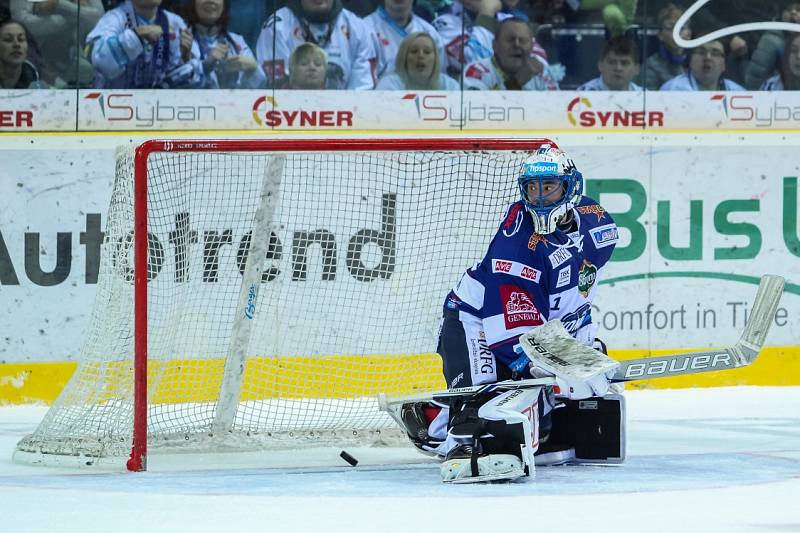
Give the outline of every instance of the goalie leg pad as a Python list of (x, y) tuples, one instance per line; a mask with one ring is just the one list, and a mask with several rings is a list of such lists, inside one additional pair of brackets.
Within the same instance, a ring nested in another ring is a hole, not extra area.
[[(552, 430), (546, 442), (541, 446), (540, 451), (574, 448), (574, 455), (565, 462), (612, 463), (624, 463), (626, 450), (625, 415), (625, 400), (622, 394), (611, 394), (603, 397), (595, 397), (579, 400), (565, 400), (563, 404), (551, 412), (552, 422)], [(537, 464), (544, 464), (540, 461), (537, 456)], [(546, 464), (557, 464), (551, 461)]]
[(626, 453), (625, 412), (625, 397), (620, 394), (612, 394), (599, 398), (591, 398), (583, 400), (576, 400), (568, 402), (570, 425), (574, 440), (576, 460), (580, 462), (605, 463), (624, 463)]
[(447, 441), (456, 444), (447, 455), (441, 469), (443, 482), (466, 483), (499, 480), (511, 480), (527, 475), (532, 475), (534, 470), (533, 454), (538, 444), (538, 404), (541, 388), (510, 390), (490, 397), (476, 398), (464, 403), (452, 419)]

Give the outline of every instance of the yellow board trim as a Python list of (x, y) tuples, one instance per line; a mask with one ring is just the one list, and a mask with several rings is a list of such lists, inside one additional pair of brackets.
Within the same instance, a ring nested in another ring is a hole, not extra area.
[[(309, 357), (255, 357), (249, 360), (243, 387), (243, 400), (263, 399), (264, 377), (269, 378), (269, 397), (294, 398), (342, 398), (372, 396), (380, 392), (395, 395), (442, 389), (446, 386), (441, 374), (441, 364), (437, 354), (419, 354), (412, 356), (347, 356)], [(693, 374), (677, 377), (638, 381), (627, 384), (628, 389), (657, 389), (751, 385), (762, 386), (800, 386), (800, 346), (780, 347), (765, 347), (754, 365), (735, 370)], [(53, 403), (77, 368), (76, 362), (0, 363), (0, 404)], [(161, 363), (153, 361), (149, 366), (151, 379), (171, 381), (178, 372), (195, 371), (203, 375), (203, 382), (194, 384), (190, 391), (167, 387), (170, 393), (162, 393), (151, 399), (155, 403), (213, 401), (222, 375), (222, 359), (195, 360), (185, 359)], [(611, 350), (610, 355), (620, 361), (643, 357), (689, 352), (694, 350), (628, 350)], [(127, 365), (119, 364), (112, 369), (105, 369), (105, 377), (117, 372), (131, 372)], [(254, 376), (260, 376), (260, 388), (256, 388), (252, 382)], [(349, 380), (348, 376), (363, 376), (357, 380)], [(113, 390), (106, 389), (106, 394), (113, 395)]]

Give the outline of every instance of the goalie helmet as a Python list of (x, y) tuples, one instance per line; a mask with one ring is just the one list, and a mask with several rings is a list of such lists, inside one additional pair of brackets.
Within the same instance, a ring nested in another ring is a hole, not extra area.
[(522, 200), (533, 219), (534, 231), (539, 234), (548, 234), (555, 231), (559, 223), (579, 201), (583, 190), (583, 176), (563, 151), (545, 144), (523, 162), (518, 182)]

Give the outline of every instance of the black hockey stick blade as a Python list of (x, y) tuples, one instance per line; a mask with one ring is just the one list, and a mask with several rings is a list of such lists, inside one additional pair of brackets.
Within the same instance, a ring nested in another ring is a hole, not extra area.
[(745, 329), (739, 340), (735, 345), (715, 350), (652, 357), (629, 360), (621, 362), (611, 381), (618, 382), (674, 376), (695, 373), (730, 369), (746, 366), (752, 363), (760, 352), (774, 318), (782, 294), (785, 281), (782, 277), (774, 275), (763, 275)]

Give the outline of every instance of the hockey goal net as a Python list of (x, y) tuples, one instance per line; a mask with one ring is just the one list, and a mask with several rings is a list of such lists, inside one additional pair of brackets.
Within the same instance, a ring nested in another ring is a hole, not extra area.
[(305, 140), (152, 141), (118, 155), (115, 180), (105, 234), (95, 306), (76, 372), (34, 433), (19, 442), (15, 456), (18, 461), (93, 464), (115, 460), (133, 470), (145, 469), (148, 446), (189, 450), (244, 449), (331, 444), (341, 439), (370, 443), (395, 438), (398, 432), (390, 418), (377, 409), (376, 393), (407, 394), (444, 387), (439, 356), (434, 353), (443, 299), (462, 271), (480, 258), (507, 204), (517, 198), (516, 178), (523, 158), (548, 140), (541, 139)]

